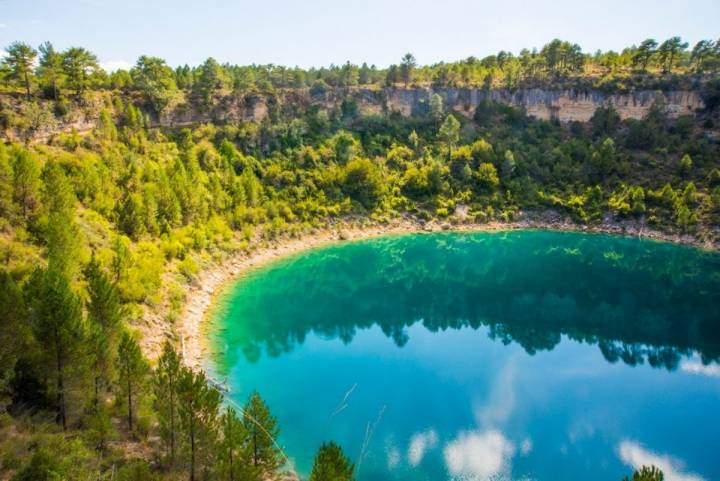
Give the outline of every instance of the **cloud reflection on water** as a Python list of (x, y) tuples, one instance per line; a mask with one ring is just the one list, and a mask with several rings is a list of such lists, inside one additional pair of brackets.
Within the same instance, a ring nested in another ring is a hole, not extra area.
[(682, 472), (685, 470), (684, 462), (666, 455), (661, 455), (648, 450), (638, 443), (631, 440), (623, 440), (618, 447), (618, 453), (622, 461), (626, 464), (637, 470), (645, 466), (655, 466), (663, 472), (665, 481), (706, 481), (700, 476), (695, 474)]

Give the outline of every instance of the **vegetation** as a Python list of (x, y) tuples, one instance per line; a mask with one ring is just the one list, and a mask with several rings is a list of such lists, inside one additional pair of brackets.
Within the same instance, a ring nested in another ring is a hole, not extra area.
[[(710, 133), (718, 121), (720, 85), (713, 79), (703, 82), (707, 111), (671, 120), (657, 107), (643, 120), (621, 120), (612, 107), (598, 109), (590, 123), (565, 125), (528, 118), (522, 111), (487, 101), (479, 106), (471, 120), (449, 112), (438, 94), (413, 116), (361, 113), (351, 98), (331, 110), (302, 104), (281, 108), (270, 101), (267, 121), (168, 129), (152, 128), (155, 120), (172, 106), (187, 104), (201, 111), (215, 107), (226, 96), (272, 95), (281, 89), (308, 88), (312, 95), (322, 95), (328, 87), (439, 86), (517, 87), (541, 82), (588, 81), (593, 85), (619, 89), (638, 83), (663, 86), (714, 73), (720, 68), (719, 42), (703, 41), (690, 50), (679, 38), (660, 43), (649, 40), (620, 52), (585, 54), (575, 45), (555, 39), (540, 50), (420, 67), (410, 53), (389, 69), (348, 65), (305, 70), (271, 66), (222, 66), (212, 59), (197, 67), (170, 68), (162, 59), (142, 56), (131, 71), (103, 72), (92, 53), (80, 47), (57, 52), (49, 42), (37, 49), (19, 42), (8, 46), (0, 71), (0, 128), (36, 131), (67, 119), (76, 109), (99, 109), (97, 128), (82, 136), (73, 130), (38, 144), (0, 142), (0, 446), (0, 475), (17, 479), (155, 479), (162, 476), (196, 479), (268, 479), (285, 461), (274, 440), (280, 428), (260, 396), (254, 393), (242, 410), (227, 406), (202, 372), (189, 370), (176, 351), (174, 322), (182, 306), (185, 285), (193, 282), (201, 268), (233, 252), (351, 219), (382, 223), (405, 215), (441, 223), (509, 221), (530, 213), (555, 212), (582, 224), (628, 222), (715, 241), (720, 213), (719, 146)], [(353, 466), (335, 444), (321, 446), (311, 480), (353, 479)], [(169, 340), (156, 363), (147, 360), (141, 348), (149, 314), (167, 324)]]

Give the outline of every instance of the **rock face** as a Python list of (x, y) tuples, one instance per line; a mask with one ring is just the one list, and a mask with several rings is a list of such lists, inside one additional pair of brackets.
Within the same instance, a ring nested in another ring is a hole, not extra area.
[[(525, 110), (528, 115), (545, 120), (557, 120), (564, 123), (575, 121), (588, 122), (599, 107), (612, 106), (622, 118), (643, 119), (653, 106), (658, 106), (671, 118), (692, 114), (705, 107), (698, 91), (640, 91), (623, 94), (608, 94), (598, 91), (584, 91), (529, 89), (513, 91), (468, 88), (418, 89), (401, 89), (389, 88), (381, 90), (359, 89), (331, 89), (321, 94), (311, 95), (307, 89), (282, 91), (271, 101), (287, 112), (299, 106), (315, 105), (327, 109), (337, 109), (348, 96), (355, 100), (361, 113), (397, 112), (405, 116), (418, 115), (427, 111), (430, 98), (436, 93), (442, 97), (446, 108), (468, 117), (473, 115), (477, 106), (487, 100)], [(201, 121), (263, 121), (270, 111), (269, 98), (255, 96), (232, 101), (224, 100), (210, 112), (198, 115), (180, 115), (176, 112), (171, 112), (159, 122), (163, 126), (183, 125)]]
[[(307, 89), (294, 89), (282, 90), (272, 95), (232, 95), (221, 98), (210, 108), (199, 108), (186, 103), (177, 106), (152, 121), (151, 126), (170, 128), (181, 127), (207, 122), (230, 123), (245, 121), (263, 122), (272, 111), (285, 114), (302, 113), (308, 106), (316, 106), (322, 109), (339, 109), (346, 98), (352, 98), (361, 113), (397, 112), (404, 116), (421, 115), (428, 111), (430, 98), (435, 94), (442, 96), (445, 107), (467, 117), (472, 117), (477, 106), (487, 100), (525, 110), (528, 115), (545, 120), (556, 120), (564, 123), (576, 121), (588, 122), (599, 107), (613, 106), (622, 119), (642, 119), (655, 105), (672, 118), (693, 114), (705, 106), (699, 93), (693, 90), (659, 91), (642, 90), (629, 93), (610, 94), (595, 90), (570, 90), (524, 89), (513, 91), (499, 89), (489, 90), (477, 88), (393, 88), (377, 89), (355, 88), (336, 88), (313, 94)], [(56, 122), (35, 131), (0, 131), (0, 138), (31, 141), (45, 141), (56, 134), (73, 130), (81, 132), (91, 130), (97, 123), (99, 110), (85, 108), (82, 115), (70, 115), (67, 122)]]
[(561, 122), (588, 122), (598, 108), (604, 106), (611, 106), (615, 108), (622, 119), (630, 118), (642, 119), (655, 104), (673, 118), (683, 115), (693, 115), (696, 110), (704, 108), (704, 103), (696, 91), (674, 91), (670, 92), (650, 91), (641, 91), (625, 94), (617, 94), (609, 95), (599, 91), (580, 92), (568, 90), (554, 90), (529, 89), (512, 92), (504, 90), (462, 89), (415, 89), (413, 90), (385, 90), (387, 108), (395, 110), (405, 115), (411, 114), (435, 93), (443, 97), (446, 105), (459, 113), (470, 116), (481, 102), (488, 100), (523, 109), (531, 116), (545, 120), (557, 119)]

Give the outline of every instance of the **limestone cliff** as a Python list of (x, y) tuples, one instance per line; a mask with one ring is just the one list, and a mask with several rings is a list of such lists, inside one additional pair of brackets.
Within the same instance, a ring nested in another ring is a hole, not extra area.
[[(435, 93), (442, 97), (446, 108), (468, 117), (472, 116), (477, 106), (486, 100), (524, 109), (528, 115), (545, 120), (557, 120), (564, 123), (574, 121), (587, 122), (600, 106), (613, 106), (622, 118), (642, 119), (654, 105), (664, 110), (671, 119), (683, 115), (691, 115), (705, 107), (699, 92), (694, 90), (658, 91), (647, 90), (612, 94), (594, 90), (551, 90), (547, 89), (487, 90), (476, 88), (400, 88), (373, 89), (353, 88), (348, 89), (328, 89), (324, 92), (312, 94), (308, 89), (281, 90), (271, 95), (254, 94), (225, 96), (219, 99), (210, 107), (201, 108), (188, 102), (178, 104), (159, 116), (149, 116), (151, 125), (168, 128), (188, 126), (205, 122), (232, 123), (243, 121), (261, 122), (270, 115), (271, 110), (291, 115), (314, 105), (327, 110), (338, 109), (347, 97), (354, 99), (361, 113), (397, 112), (404, 116), (419, 115), (427, 111), (429, 100)], [(69, 112), (61, 119), (52, 119), (42, 125), (29, 123), (0, 131), (0, 138), (41, 142), (59, 133), (74, 130), (81, 132), (89, 130), (96, 126), (100, 105), (87, 105)], [(16, 99), (0, 98), (0, 107), (18, 112), (22, 109), (22, 103)]]

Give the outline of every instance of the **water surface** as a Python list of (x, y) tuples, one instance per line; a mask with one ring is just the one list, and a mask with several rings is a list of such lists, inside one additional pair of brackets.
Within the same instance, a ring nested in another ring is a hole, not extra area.
[(448, 233), (411, 235), (340, 244), (288, 258), (249, 273), (226, 293), (213, 322), (210, 337), (214, 352), (207, 367), (219, 377), (228, 377), (233, 402), (243, 403), (251, 391), (259, 390), (279, 420), (282, 431), (279, 441), (301, 475), (308, 475), (315, 450), (325, 440), (337, 440), (356, 464), (359, 481), (382, 480), (617, 480), (642, 464), (656, 464), (664, 470), (668, 481), (720, 480), (720, 255), (691, 248), (626, 238), (541, 231), (518, 231), (503, 233)]

